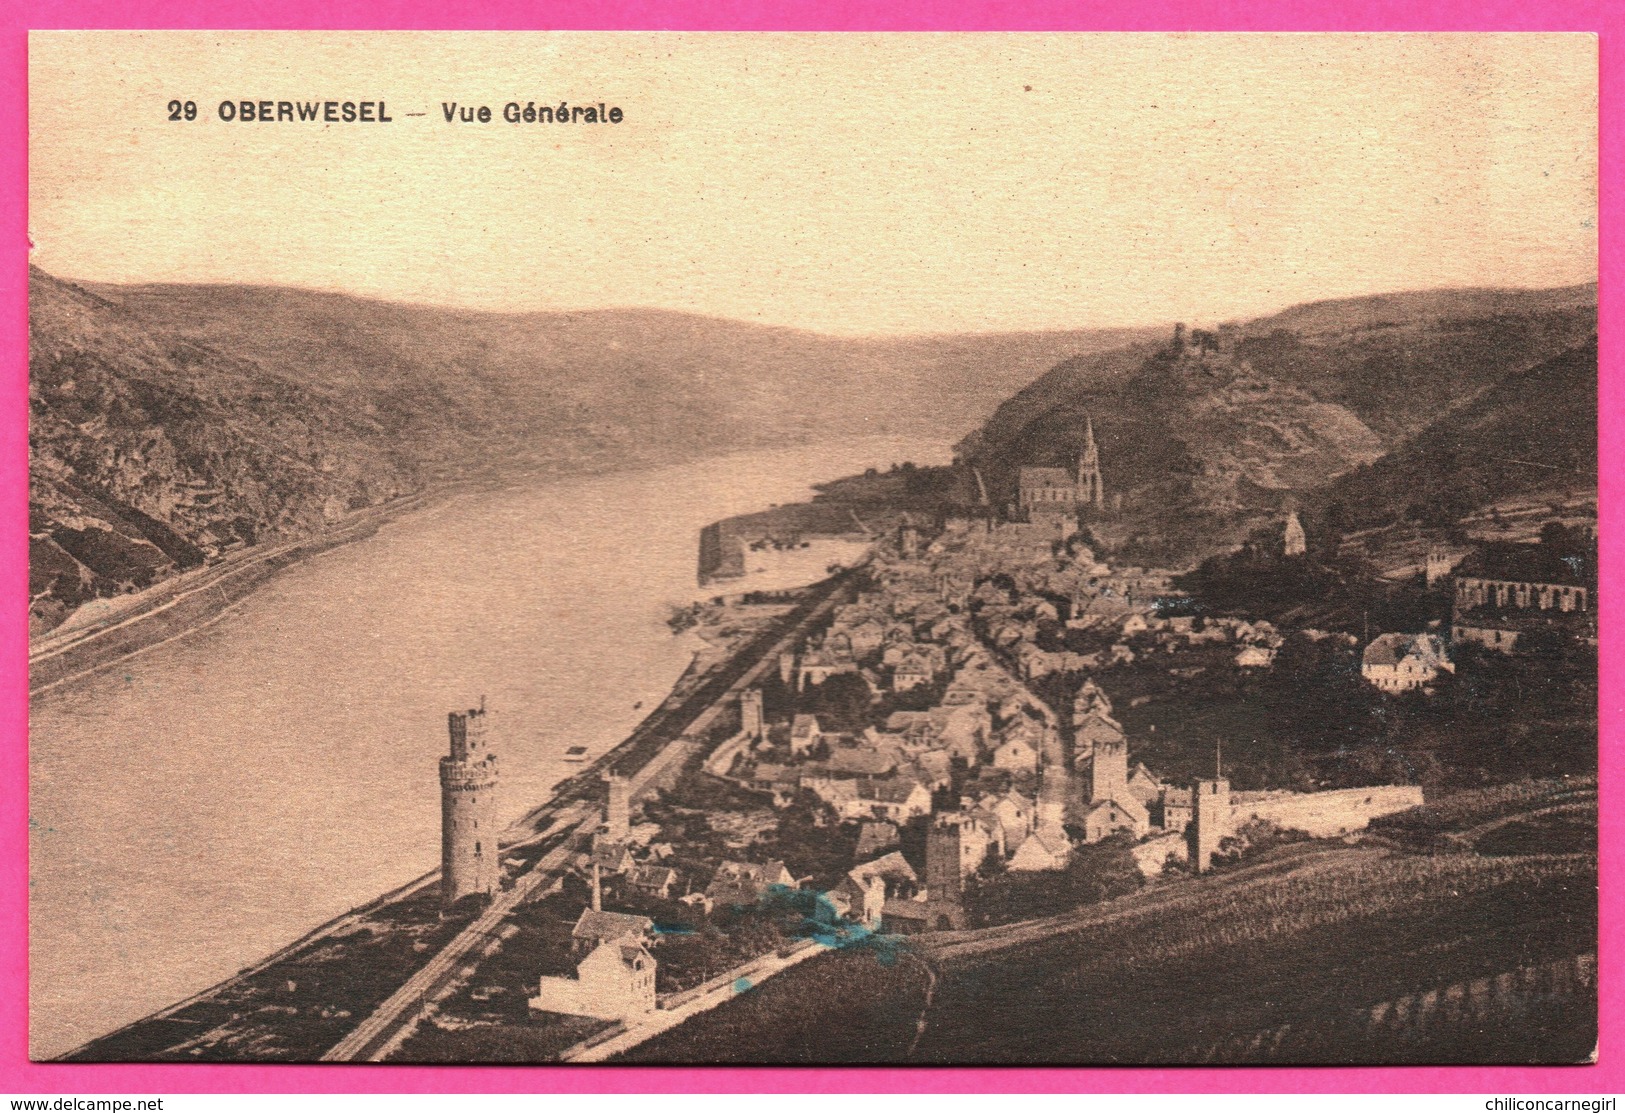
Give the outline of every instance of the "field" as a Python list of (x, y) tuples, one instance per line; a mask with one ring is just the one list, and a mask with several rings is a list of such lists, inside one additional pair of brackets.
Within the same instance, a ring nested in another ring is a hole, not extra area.
[[(1585, 1059), (1595, 1045), (1595, 991), (1545, 977), (1547, 968), (1583, 965), (1598, 943), (1595, 851), (1529, 854), (1512, 845), (1417, 854), (1373, 838), (1370, 845), (1312, 842), (1279, 847), (1237, 870), (1206, 878), (1171, 881), (1125, 898), (1043, 920), (997, 928), (919, 937), (889, 948), (858, 948), (817, 959), (627, 1054), (635, 1062), (1183, 1063), (1204, 1061), (1341, 1062), (1559, 1062)], [(1564, 790), (1548, 785), (1545, 793), (1503, 793), (1452, 805), (1455, 830), (1478, 830), (1496, 813), (1492, 835), (1517, 830), (1523, 843), (1541, 836), (1543, 813), (1563, 815), (1565, 829), (1586, 823), (1584, 810), (1545, 811)], [(1476, 1011), (1417, 1012), (1411, 1002), (1466, 1002), (1472, 988)], [(1493, 999), (1478, 991), (1498, 977), (1512, 987)], [(1395, 1002), (1409, 1027), (1392, 1028)]]

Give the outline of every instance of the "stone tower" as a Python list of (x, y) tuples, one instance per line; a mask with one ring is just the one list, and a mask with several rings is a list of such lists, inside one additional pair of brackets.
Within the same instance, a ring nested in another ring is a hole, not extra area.
[(928, 899), (934, 903), (959, 904), (963, 895), (963, 878), (980, 867), (987, 853), (988, 839), (970, 817), (960, 813), (945, 813), (935, 817), (927, 836), (925, 881)]
[(1300, 519), (1296, 512), (1292, 512), (1288, 517), (1284, 529), (1283, 552), (1286, 557), (1302, 556), (1306, 551), (1306, 536)]
[(607, 787), (607, 797), (604, 818), (604, 834), (611, 841), (624, 843), (630, 836), (631, 786), (627, 777), (607, 772), (604, 777)]
[(759, 743), (766, 739), (762, 691), (758, 688), (750, 688), (740, 692), (739, 707), (742, 733)]
[(1128, 799), (1128, 747), (1126, 739), (1118, 736), (1101, 738), (1094, 743), (1090, 765), (1089, 800), (1091, 804), (1106, 801)]
[(1189, 831), (1191, 842), (1191, 860), (1196, 872), (1201, 873), (1210, 869), (1213, 855), (1221, 840), (1231, 834), (1232, 814), (1229, 783), (1217, 769), (1215, 778), (1195, 780), (1192, 789), (1192, 803), (1193, 811)]
[(918, 554), (919, 532), (917, 527), (910, 522), (906, 522), (900, 527), (899, 540), (899, 547), (901, 556), (908, 559), (914, 559)]
[(496, 892), (500, 883), (499, 829), (496, 810), (498, 773), (497, 759), (488, 749), (486, 713), (483, 698), (479, 707), (465, 712), (449, 712), (450, 755), (440, 759), (440, 777), (442, 789), (442, 904), (446, 907), (471, 894)]
[(1426, 557), (1425, 572), (1426, 586), (1431, 588), (1451, 575), (1454, 569), (1454, 562), (1448, 552), (1436, 546), (1429, 549)]
[(1080, 510), (1086, 506), (1103, 507), (1105, 499), (1099, 461), (1099, 453), (1092, 429), (1092, 418), (1086, 417), (1086, 437), (1078, 460), (1076, 501)]

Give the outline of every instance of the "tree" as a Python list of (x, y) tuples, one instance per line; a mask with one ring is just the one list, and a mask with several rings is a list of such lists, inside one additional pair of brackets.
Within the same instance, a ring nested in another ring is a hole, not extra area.
[(804, 706), (817, 717), (823, 728), (839, 732), (859, 732), (865, 727), (872, 694), (868, 683), (859, 673), (847, 672), (832, 675), (822, 683), (810, 686), (804, 697)]

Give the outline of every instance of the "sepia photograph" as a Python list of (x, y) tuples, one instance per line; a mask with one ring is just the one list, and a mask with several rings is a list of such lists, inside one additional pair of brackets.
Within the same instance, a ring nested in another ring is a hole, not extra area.
[(1054, 1066), (1557, 1065), (1598, 1059), (1598, 39), (1594, 34), (53, 31), (28, 34), (28, 1052), (34, 1063), (582, 1064)]

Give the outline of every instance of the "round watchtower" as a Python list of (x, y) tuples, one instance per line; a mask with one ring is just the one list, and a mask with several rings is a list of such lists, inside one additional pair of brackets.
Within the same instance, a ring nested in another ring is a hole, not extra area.
[(488, 749), (486, 714), (482, 699), (481, 707), (464, 712), (451, 712), (448, 716), (450, 755), (440, 759), (440, 777), (442, 789), (442, 905), (449, 906), (472, 893), (494, 894), (500, 886), (500, 853), (498, 844), (497, 793), (498, 772), (496, 758)]

